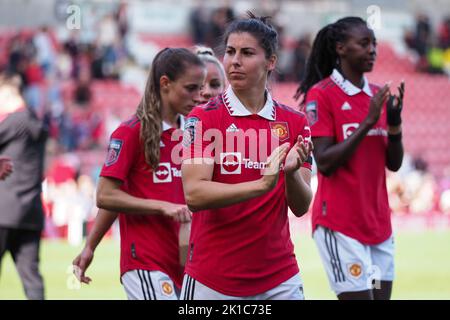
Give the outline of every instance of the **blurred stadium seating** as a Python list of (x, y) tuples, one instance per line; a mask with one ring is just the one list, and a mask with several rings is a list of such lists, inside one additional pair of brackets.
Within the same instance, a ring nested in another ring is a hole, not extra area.
[[(105, 154), (105, 150), (109, 135), (114, 128), (133, 113), (139, 103), (149, 64), (158, 50), (170, 46), (190, 47), (195, 43), (189, 31), (190, 0), (178, 5), (164, 4), (158, 9), (158, 2), (147, 3), (130, 1), (129, 29), (126, 36), (113, 46), (113, 71), (96, 77), (94, 71), (88, 83), (90, 94), (87, 105), (74, 106), (75, 93), (79, 85), (80, 73), (57, 80), (55, 85), (47, 78), (40, 85), (43, 90), (54, 85), (60, 92), (63, 113), (67, 113), (71, 120), (81, 122), (93, 115), (101, 121), (94, 126), (90, 143), (71, 149), (61, 145), (61, 126), (54, 129), (48, 155), (49, 170), (47, 183), (60, 185), (65, 181), (52, 181), (55, 168), (68, 152), (79, 160), (69, 164), (74, 167), (69, 181), (75, 182), (78, 175), (89, 175), (94, 183)], [(437, 226), (442, 216), (441, 211), (450, 212), (450, 204), (448, 210), (442, 210), (438, 203), (448, 203), (450, 174), (450, 78), (444, 74), (421, 73), (417, 71), (417, 59), (406, 47), (402, 38), (405, 26), (413, 27), (413, 9), (419, 7), (403, 0), (401, 5), (392, 5), (387, 1), (382, 1), (383, 5), (391, 9), (386, 15), (386, 23), (391, 27), (380, 30), (377, 62), (374, 71), (367, 76), (371, 82), (381, 85), (391, 80), (393, 91), (402, 79), (406, 82), (406, 94), (404, 112), (404, 137), (405, 149), (410, 158), (423, 160), (427, 165), (427, 169), (434, 181), (433, 195), (429, 206), (422, 206), (427, 218), (419, 223), (396, 220), (399, 225), (418, 224), (425, 226)], [(278, 19), (274, 19), (282, 28), (282, 67), (290, 69), (290, 58), (297, 45), (301, 32), (314, 34), (319, 27), (338, 16), (346, 14), (354, 4), (356, 13), (366, 8), (367, 1), (356, 2), (343, 0), (334, 2), (326, 1), (283, 1), (284, 7), (273, 14), (279, 14)], [(78, 54), (75, 59), (76, 68), (98, 70), (94, 65), (98, 55), (107, 56), (93, 40), (104, 16), (112, 13), (115, 18), (118, 1), (105, 2), (92, 1), (82, 7), (90, 21), (90, 29), (85, 25), (77, 37)], [(8, 64), (11, 40), (17, 37), (29, 42), (35, 34), (37, 26), (31, 26), (22, 21), (22, 25), (0, 25), (0, 69)], [(289, 82), (274, 82), (271, 87), (274, 97), (284, 103), (295, 107), (298, 103), (292, 99), (298, 85), (291, 76), (283, 78)], [(70, 39), (70, 33), (57, 18), (52, 22), (51, 35), (56, 52), (60, 55), (71, 53), (65, 46)], [(138, 78), (132, 72), (127, 81), (123, 81), (123, 71), (131, 67), (141, 70)], [(0, 4), (3, 11), (0, 16), (6, 19), (13, 7)], [(248, 9), (243, 2), (236, 1), (234, 9), (240, 13)], [(19, 1), (13, 16), (22, 16), (19, 11), (26, 8), (25, 2)], [(399, 220), (410, 211), (408, 202), (397, 214)], [(210, 12), (218, 8), (221, 4), (208, 3), (205, 7)], [(95, 209), (86, 214), (86, 220), (91, 222)], [(296, 20), (299, 13), (306, 19), (297, 25)], [(158, 23), (164, 28), (158, 30), (148, 29)], [(408, 13), (401, 9), (407, 5), (411, 6)], [(263, 4), (257, 10), (264, 11), (267, 4)], [(169, 19), (179, 19), (173, 24), (168, 24)], [(447, 218), (441, 225), (450, 225)], [(52, 6), (46, 6), (43, 10), (50, 10)], [(76, 123), (84, 127), (90, 124)], [(50, 203), (48, 215), (52, 215)], [(447, 199), (441, 199), (445, 192)], [(35, 6), (38, 1), (30, 1)], [(438, 18), (438, 11), (433, 15)], [(101, 64), (101, 71), (106, 68)], [(280, 73), (287, 71), (280, 68)]]

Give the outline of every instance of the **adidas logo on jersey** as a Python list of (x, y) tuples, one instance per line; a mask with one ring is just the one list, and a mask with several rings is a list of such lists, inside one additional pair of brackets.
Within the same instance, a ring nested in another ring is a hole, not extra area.
[(160, 143), (160, 147), (165, 147), (165, 145), (161, 140)]
[(341, 110), (345, 111), (346, 110), (351, 110), (352, 108), (348, 102), (346, 102), (342, 105)]
[(239, 130), (235, 124), (233, 122), (226, 130), (226, 132), (235, 132), (239, 131)]

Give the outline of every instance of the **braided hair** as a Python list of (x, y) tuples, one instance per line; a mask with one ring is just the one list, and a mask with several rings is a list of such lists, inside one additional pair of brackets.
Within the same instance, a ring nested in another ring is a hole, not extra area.
[(322, 28), (318, 33), (314, 41), (311, 53), (308, 59), (304, 78), (298, 88), (294, 97), (297, 101), (301, 97), (303, 97), (301, 104), (305, 102), (306, 96), (311, 87), (331, 74), (334, 68), (338, 67), (339, 61), (339, 57), (336, 51), (336, 44), (339, 42), (345, 42), (348, 38), (348, 33), (350, 29), (358, 25), (367, 25), (366, 21), (359, 17), (346, 17), (337, 21)]

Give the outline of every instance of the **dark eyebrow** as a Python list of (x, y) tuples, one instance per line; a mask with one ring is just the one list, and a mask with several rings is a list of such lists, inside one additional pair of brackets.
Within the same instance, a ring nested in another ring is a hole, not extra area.
[(376, 38), (367, 36), (360, 38), (359, 41), (370, 41), (368, 42), (375, 41), (376, 43)]
[[(245, 48), (241, 48), (241, 50), (256, 50), (255, 48), (251, 47), (243, 47)], [(236, 50), (234, 47), (227, 45), (226, 49), (232, 49)]]

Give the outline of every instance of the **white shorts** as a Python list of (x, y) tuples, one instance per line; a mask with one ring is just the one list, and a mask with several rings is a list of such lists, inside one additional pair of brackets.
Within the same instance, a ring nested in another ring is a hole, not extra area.
[(178, 300), (177, 292), (172, 280), (164, 273), (159, 271), (137, 270), (132, 270), (127, 272), (122, 276), (121, 280), (129, 300)]
[(180, 300), (304, 300), (303, 283), (299, 273), (276, 287), (265, 292), (254, 296), (238, 297), (225, 295), (208, 287), (186, 274), (185, 275), (180, 296)]
[(316, 244), (327, 274), (330, 285), (333, 291), (338, 295), (344, 292), (353, 292), (362, 291), (380, 288), (380, 281), (394, 281), (394, 238), (392, 236), (387, 240), (377, 245), (366, 245), (339, 232), (334, 231), (324, 227), (318, 226), (313, 235)]

